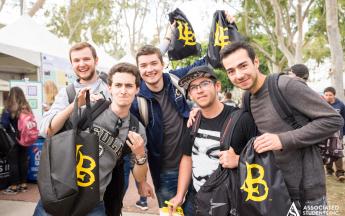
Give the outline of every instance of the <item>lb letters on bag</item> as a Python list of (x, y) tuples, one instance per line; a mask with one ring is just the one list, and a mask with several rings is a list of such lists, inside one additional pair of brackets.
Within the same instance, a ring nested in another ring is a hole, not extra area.
[[(38, 178), (38, 186), (44, 208), (49, 214), (62, 216), (67, 215), (79, 216), (85, 215), (93, 209), (100, 201), (99, 182), (99, 158), (98, 137), (92, 133), (92, 119), (88, 120), (90, 131), (81, 131), (78, 125), (80, 118), (78, 114), (78, 110), (77, 103), (75, 103), (72, 122), (73, 128), (53, 136), (54, 137), (48, 137), (43, 147), (40, 163)], [(90, 107), (89, 94), (87, 94), (87, 104), (85, 112), (90, 112)], [(85, 116), (91, 117), (91, 114)]]
[(239, 184), (240, 189), (239, 198), (240, 202), (239, 205), (240, 215), (285, 215), (290, 216), (295, 215), (299, 215), (295, 205), (291, 201), (287, 188), (284, 181), (282, 172), (275, 164), (274, 154), (270, 151), (259, 154), (255, 152), (253, 145), (255, 138), (252, 138), (247, 144), (240, 155), (239, 168)]

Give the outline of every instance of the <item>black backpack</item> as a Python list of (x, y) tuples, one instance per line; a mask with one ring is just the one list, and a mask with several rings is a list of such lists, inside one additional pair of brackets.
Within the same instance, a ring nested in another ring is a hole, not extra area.
[[(117, 162), (115, 167), (112, 172), (112, 178), (106, 189), (103, 199), (105, 205), (106, 211), (107, 216), (117, 216), (121, 215), (121, 211), (123, 206), (124, 190), (124, 162), (123, 157), (131, 153), (131, 149), (129, 148), (127, 144), (124, 144), (122, 155)], [(93, 120), (110, 106), (111, 102), (109, 100), (99, 99), (91, 108), (91, 120)], [(136, 116), (130, 113), (130, 118), (129, 131), (139, 132), (139, 121)], [(76, 94), (75, 89), (73, 84), (71, 84), (66, 87), (69, 103), (73, 102), (73, 100)], [(88, 118), (85, 116), (87, 113), (84, 112), (82, 116), (81, 120), (78, 126), (83, 130), (87, 128), (84, 126), (89, 124), (87, 124)], [(63, 127), (66, 128), (70, 127), (70, 121)], [(105, 81), (105, 78), (101, 80)]]
[[(274, 108), (282, 120), (289, 124), (293, 129), (297, 129), (302, 127), (303, 125), (298, 122), (293, 114), (291, 106), (288, 103), (281, 92), (278, 85), (279, 77), (284, 74), (279, 73), (275, 73), (268, 76), (268, 89), (270, 98), (272, 102)], [(336, 134), (330, 137), (318, 145), (320, 149), (321, 154), (322, 158), (324, 164), (327, 164), (339, 158), (343, 157), (343, 147), (340, 143), (339, 138)], [(250, 111), (250, 96), (251, 96), (250, 92), (246, 91), (243, 97), (244, 104)]]
[[(237, 169), (227, 169), (219, 165), (215, 172), (211, 174), (209, 178), (201, 187), (199, 191), (197, 192), (195, 202), (195, 212), (197, 216), (221, 216), (238, 215), (237, 205), (238, 199), (237, 200), (238, 188), (238, 180)], [(231, 114), (227, 118), (222, 128), (220, 141), (221, 149), (225, 150), (229, 149), (230, 141), (231, 140), (239, 118), (241, 117), (245, 110), (235, 108)], [(198, 112), (195, 123), (192, 129), (191, 134), (194, 138), (196, 134), (199, 127), (201, 116), (202, 113)]]

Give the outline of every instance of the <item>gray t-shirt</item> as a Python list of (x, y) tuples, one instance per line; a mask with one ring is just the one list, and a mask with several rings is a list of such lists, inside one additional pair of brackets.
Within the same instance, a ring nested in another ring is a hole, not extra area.
[[(46, 137), (46, 131), (53, 117), (58, 113), (64, 110), (70, 104), (68, 100), (68, 97), (66, 87), (60, 89), (58, 94), (56, 95), (55, 100), (48, 112), (45, 112), (39, 124), (40, 136), (45, 137)], [(107, 100), (111, 98), (111, 96), (109, 92), (107, 84), (103, 82), (99, 77), (94, 83), (90, 84), (82, 84), (77, 81), (74, 81), (73, 84), (75, 88), (76, 93), (78, 93), (80, 89), (86, 87), (91, 87), (90, 94), (103, 94)]]
[[(279, 88), (288, 104), (290, 105), (297, 121), (304, 126), (295, 130), (288, 124), (280, 118), (274, 107), (269, 95), (267, 78), (262, 87), (255, 94), (251, 96), (251, 109), (256, 125), (261, 133), (272, 133), (278, 135), (284, 150), (274, 151), (275, 161), (283, 173), (284, 179), (291, 196), (295, 199), (302, 193), (306, 200), (315, 199), (325, 194), (325, 181), (321, 158), (316, 145), (339, 129), (342, 124), (341, 118), (333, 108), (315, 92), (307, 86), (302, 81), (290, 78), (286, 76), (281, 76), (279, 80)], [(302, 190), (299, 186), (302, 185)]]
[(169, 96), (167, 90), (163, 89), (161, 92), (153, 93), (155, 99), (157, 100), (160, 105), (162, 111), (163, 119), (163, 130), (164, 134), (163, 137), (162, 158), (162, 162), (161, 166), (163, 170), (170, 169), (174, 169), (178, 168), (180, 159), (181, 159), (182, 153), (181, 141), (182, 133), (184, 127), (184, 123), (183, 119), (179, 114), (174, 106), (169, 100)]
[[(100, 190), (100, 199), (103, 200), (104, 193), (108, 184), (110, 183), (112, 175), (112, 171), (116, 165), (118, 160), (122, 154), (123, 146), (126, 145), (125, 140), (126, 140), (129, 128), (129, 116), (123, 119), (122, 118), (123, 122), (119, 132), (118, 138), (114, 139), (111, 135), (113, 135), (115, 130), (115, 126), (118, 120), (118, 118), (115, 113), (111, 109), (111, 106), (106, 110), (94, 120), (94, 132), (98, 135), (99, 139), (99, 168)], [(145, 129), (141, 123), (139, 125), (139, 133), (144, 138), (145, 146), (147, 142), (146, 138)]]

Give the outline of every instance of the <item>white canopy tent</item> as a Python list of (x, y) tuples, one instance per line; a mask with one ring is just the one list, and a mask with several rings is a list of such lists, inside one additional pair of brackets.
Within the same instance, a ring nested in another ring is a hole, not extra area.
[[(39, 69), (41, 66), (41, 54), (46, 54), (64, 59), (69, 62), (68, 52), (70, 47), (66, 40), (59, 38), (44, 27), (36, 23), (31, 17), (24, 15), (15, 22), (0, 29), (0, 72), (2, 77), (4, 73), (32, 74), (39, 75)], [(98, 69), (107, 72), (110, 67), (116, 63), (116, 60), (97, 47), (95, 47), (99, 58)], [(40, 79), (38, 75), (37, 77), (38, 81)]]

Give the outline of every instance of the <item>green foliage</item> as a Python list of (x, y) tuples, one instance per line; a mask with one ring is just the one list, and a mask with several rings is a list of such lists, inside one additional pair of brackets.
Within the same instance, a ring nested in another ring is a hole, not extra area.
[[(124, 54), (123, 48), (118, 45), (122, 36), (120, 31), (118, 29), (120, 18), (120, 13), (114, 13), (115, 3), (111, 0), (90, 0), (86, 1), (82, 0), (71, 0), (69, 6), (64, 6), (56, 7), (51, 11), (46, 11), (45, 16), (50, 18), (50, 21), (47, 26), (54, 33), (60, 37), (67, 37), (70, 43), (79, 42), (85, 40), (91, 40), (99, 45), (110, 45), (113, 54), (119, 53)], [(91, 35), (87, 35), (87, 33), (91, 33)]]
[[(330, 56), (330, 52), (329, 47), (325, 45), (328, 44), (328, 41), (326, 25), (326, 9), (324, 0), (316, 0), (311, 9), (308, 21), (309, 29), (305, 36), (308, 45), (304, 51), (304, 53), (307, 58), (311, 58), (315, 59), (318, 63), (322, 63), (325, 58)], [(344, 52), (345, 50), (345, 0), (338, 0), (338, 17), (339, 25), (341, 36), (341, 42)]]

